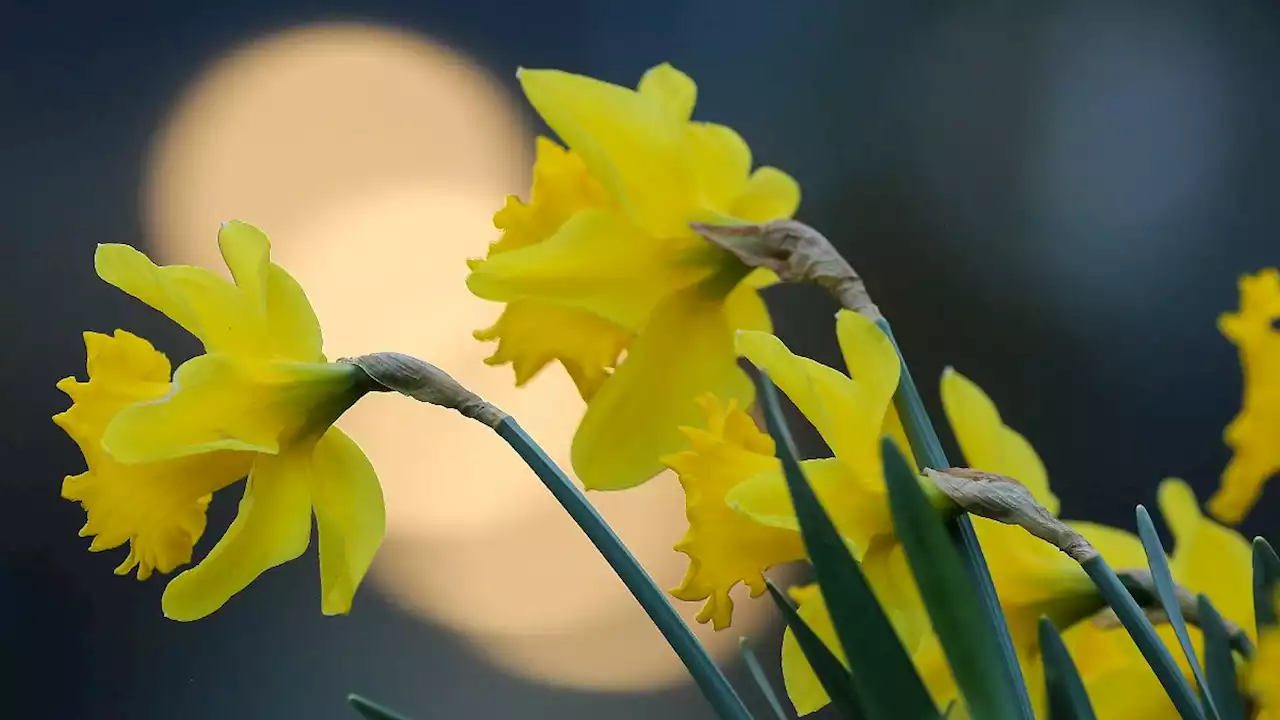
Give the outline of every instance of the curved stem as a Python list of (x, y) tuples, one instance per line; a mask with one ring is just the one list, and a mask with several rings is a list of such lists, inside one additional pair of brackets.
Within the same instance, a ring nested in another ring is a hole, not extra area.
[(744, 704), (689, 628), (675, 611), (663, 592), (590, 503), (584, 494), (510, 416), (505, 416), (493, 429), (520, 455), (586, 535), (631, 592), (686, 666), (701, 690), (721, 718), (728, 720), (750, 720), (751, 716)]

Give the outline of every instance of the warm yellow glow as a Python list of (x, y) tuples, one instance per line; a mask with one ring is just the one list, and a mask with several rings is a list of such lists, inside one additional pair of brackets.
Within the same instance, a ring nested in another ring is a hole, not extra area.
[[(515, 416), (563, 463), (582, 405), (564, 372), (550, 371), (523, 390), (512, 388), (510, 370), (481, 364), (489, 348), (471, 339), (471, 330), (489, 325), (499, 308), (469, 296), (463, 284), (466, 257), (478, 256), (496, 235), (489, 220), (505, 195), (527, 186), (531, 142), (514, 103), (491, 78), (462, 56), (423, 38), (398, 31), (353, 25), (326, 25), (296, 30), (252, 44), (215, 65), (181, 100), (153, 150), (143, 201), (149, 237), (165, 260), (217, 265), (213, 237), (220, 221), (236, 217), (260, 225), (273, 238), (275, 255), (306, 287), (324, 326), (330, 357), (384, 350), (409, 352), (438, 364)], [(450, 413), (386, 394), (364, 400), (339, 423), (363, 445), (380, 472), (388, 501), (388, 541), (374, 567), (374, 582), (400, 606), (453, 627), (505, 669), (547, 682), (596, 689), (643, 689), (684, 681), (683, 668), (624, 588), (535, 478), (490, 430)], [(622, 537), (665, 587), (678, 583), (686, 559), (670, 549), (683, 530), (681, 495), (672, 477), (623, 494), (591, 496)], [(710, 642), (717, 656), (730, 657), (739, 635), (764, 622), (763, 602), (735, 616), (735, 632), (717, 634)], [(692, 620), (697, 604), (682, 608)]]

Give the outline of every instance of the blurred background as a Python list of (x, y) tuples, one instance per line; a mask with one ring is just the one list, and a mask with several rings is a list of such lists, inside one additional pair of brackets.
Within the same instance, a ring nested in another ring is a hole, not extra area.
[[(1181, 475), (1206, 499), (1228, 457), (1220, 432), (1239, 407), (1240, 377), (1235, 351), (1214, 329), (1218, 313), (1235, 307), (1237, 275), (1280, 262), (1280, 85), (1280, 8), (1249, 0), (1013, 3), (900, 1), (544, 0), (113, 3), (0, 1), (0, 324), (3, 328), (0, 451), (10, 466), (0, 483), (0, 674), (6, 718), (355, 718), (342, 699), (355, 690), (416, 717), (707, 717), (710, 712), (657, 632), (529, 472), (487, 430), (446, 413), (384, 396), (367, 398), (340, 423), (368, 450), (387, 488), (389, 538), (349, 618), (321, 617), (314, 554), (267, 574), (208, 620), (178, 625), (160, 615), (161, 578), (142, 583), (110, 574), (125, 552), (87, 553), (80, 508), (58, 497), (61, 478), (83, 469), (77, 449), (47, 418), (67, 406), (54, 381), (84, 371), (81, 331), (126, 328), (147, 336), (179, 362), (199, 348), (173, 324), (96, 279), (91, 258), (96, 242), (131, 242), (161, 261), (218, 264), (214, 239), (220, 220), (243, 218), (271, 234), (277, 259), (303, 282), (322, 320), (329, 357), (383, 350), (409, 351), (438, 364), (519, 417), (563, 462), (582, 405), (559, 369), (516, 392), (509, 369), (481, 365), (489, 349), (469, 337), (499, 312), (464, 292), (465, 262), (497, 237), (489, 219), (506, 194), (526, 192), (537, 124), (515, 86), (515, 67), (556, 67), (632, 86), (647, 67), (669, 60), (700, 83), (696, 118), (732, 124), (751, 144), (758, 163), (780, 166), (802, 181), (801, 218), (836, 240), (888, 315), (936, 414), (937, 374), (951, 364), (981, 384), (1044, 457), (1067, 516), (1131, 527), (1134, 503), (1152, 504), (1159, 479)], [(593, 498), (663, 585), (677, 584), (686, 560), (670, 549), (685, 529), (676, 481), (665, 476), (636, 491)], [(815, 289), (770, 289), (782, 336), (799, 352), (836, 364), (831, 303)], [(742, 596), (734, 631), (701, 634), (738, 679), (737, 635), (749, 634), (771, 667), (780, 641), (774, 613)], [(1248, 535), (1269, 531), (1280, 517), (1280, 489), (1272, 488), (1245, 525)], [(237, 492), (216, 498), (201, 555), (231, 519)], [(393, 322), (374, 313), (391, 304), (402, 314)]]

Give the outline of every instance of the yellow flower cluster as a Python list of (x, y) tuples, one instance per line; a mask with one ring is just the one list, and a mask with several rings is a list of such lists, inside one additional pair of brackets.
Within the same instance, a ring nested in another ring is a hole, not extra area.
[[(607, 490), (634, 487), (670, 467), (685, 490), (688, 531), (677, 547), (690, 561), (675, 597), (704, 604), (697, 618), (721, 630), (732, 623), (732, 589), (740, 583), (759, 596), (769, 567), (807, 559), (772, 441), (746, 413), (755, 398), (739, 357), (766, 372), (821, 434), (833, 456), (803, 461), (804, 472), (865, 574), (939, 707), (956, 699), (957, 689), (893, 529), (882, 467), (880, 438), (889, 436), (911, 456), (893, 401), (901, 364), (892, 340), (866, 316), (841, 310), (834, 324), (848, 374), (794, 354), (774, 335), (758, 289), (777, 278), (748, 268), (692, 231), (690, 223), (759, 223), (793, 216), (801, 195), (796, 181), (773, 167), (755, 168), (748, 144), (727, 126), (691, 120), (697, 89), (691, 78), (665, 63), (647, 71), (634, 90), (559, 71), (522, 70), (518, 78), (531, 104), (565, 145), (539, 137), (529, 199), (510, 198), (493, 219), (502, 236), (472, 265), (466, 284), (476, 296), (505, 304), (496, 322), (475, 337), (498, 343), (489, 364), (511, 364), (518, 386), (555, 361), (565, 368), (588, 406), (571, 446), (573, 466), (586, 488)], [(127, 332), (85, 334), (88, 379), (59, 382), (73, 405), (53, 419), (80, 445), (88, 470), (64, 481), (63, 496), (84, 506), (92, 550), (130, 546), (118, 573), (168, 573), (191, 561), (212, 494), (247, 477), (237, 518), (203, 559), (171, 580), (163, 596), (164, 614), (184, 621), (207, 616), (268, 569), (300, 556), (309, 544), (313, 513), (318, 526), (323, 613), (346, 613), (384, 535), (385, 514), (379, 481), (365, 455), (332, 423), (371, 387), (355, 365), (326, 361), (318, 320), (298, 283), (270, 259), (270, 242), (257, 228), (234, 221), (223, 226), (217, 240), (233, 280), (194, 266), (159, 267), (128, 245), (100, 245), (94, 262), (101, 278), (168, 316), (200, 340), (205, 352), (172, 371), (168, 360), (147, 341)], [(1263, 715), (1280, 720), (1280, 634), (1257, 635), (1253, 619), (1250, 545), (1234, 529), (1280, 466), (1280, 272), (1270, 270), (1242, 279), (1240, 311), (1222, 316), (1220, 331), (1238, 347), (1246, 381), (1242, 410), (1225, 431), (1233, 456), (1206, 516), (1188, 485), (1172, 478), (1159, 485), (1159, 507), (1176, 540), (1170, 566), (1177, 583), (1201, 594), (1259, 644), (1244, 683)], [(1095, 587), (1074, 560), (1018, 528), (975, 517), (975, 527), (1037, 708), (1044, 704), (1036, 623), (1040, 617), (1076, 618), (1097, 599)], [(1051, 514), (1059, 510), (1046, 469), (1029, 441), (1005, 423), (990, 397), (968, 378), (948, 370), (940, 383), (946, 416), (969, 466), (1017, 478)], [(1175, 717), (1171, 703), (1125, 630), (1077, 621), (1063, 635), (1101, 717)], [(811, 713), (830, 702), (789, 631), (781, 647), (784, 682), (798, 713)], [(1140, 541), (1122, 529), (1072, 521), (1113, 567), (1146, 567)], [(838, 656), (841, 652), (821, 592), (810, 586), (792, 589), (801, 614)]]
[[(896, 356), (889, 339), (864, 317), (842, 310), (835, 325), (850, 377), (790, 352), (774, 337), (763, 333), (740, 333), (738, 352), (769, 374), (820, 433), (836, 457), (802, 462), (809, 480), (862, 567), (940, 708), (955, 698), (956, 689), (891, 526), (877, 451), (879, 437), (888, 433), (904, 446), (890, 400), (898, 381)], [(795, 516), (770, 441), (740, 409), (706, 398), (703, 403), (707, 418), (704, 427), (685, 429), (692, 447), (666, 459), (686, 490), (689, 533), (677, 548), (690, 556), (689, 574), (674, 594), (681, 599), (707, 601), (699, 619), (727, 627), (732, 607), (728, 592), (741, 581), (757, 596), (763, 589), (763, 571), (774, 565), (804, 558)], [(1096, 599), (1096, 590), (1079, 565), (1054, 547), (1015, 527), (976, 517), (974, 523), (1036, 705), (1044, 705), (1036, 625), (1039, 616), (1072, 618)], [(1193, 491), (1181, 480), (1169, 479), (1160, 485), (1159, 506), (1177, 542), (1170, 564), (1175, 581), (1193, 593), (1205, 593), (1224, 616), (1254, 637), (1251, 545), (1237, 532), (1203, 515)], [(1102, 717), (1177, 717), (1172, 704), (1125, 630), (1080, 621), (1063, 634)], [(1022, 435), (1004, 424), (991, 398), (967, 378), (949, 369), (942, 378), (941, 391), (945, 412), (969, 465), (1020, 479), (1045, 508), (1056, 514), (1058, 506), (1039, 455)], [(806, 715), (828, 704), (828, 698), (788, 630), (783, 647), (783, 674), (796, 711)], [(1145, 568), (1146, 559), (1138, 537), (1122, 530), (1085, 522), (1070, 522), (1115, 568)], [(842, 654), (821, 595), (814, 586), (793, 590), (801, 614), (838, 656)], [(1160, 631), (1177, 656), (1177, 640), (1167, 626)]]

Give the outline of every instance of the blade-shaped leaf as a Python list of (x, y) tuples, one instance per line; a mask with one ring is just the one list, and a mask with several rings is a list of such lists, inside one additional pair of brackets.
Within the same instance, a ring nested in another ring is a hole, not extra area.
[[(1005, 687), (1004, 694), (1015, 698), (1017, 717), (1031, 720), (1035, 717), (1015, 648), (994, 585), (992, 577), (969, 516), (961, 513), (948, 520), (946, 524), (953, 543), (959, 548), (962, 565), (974, 584), (983, 613), (982, 624), (996, 639), (1001, 655), (998, 677)], [(921, 467), (942, 470), (950, 466), (912, 375), (887, 319), (882, 317), (876, 320), (876, 325), (892, 343), (900, 363), (900, 376), (897, 390), (894, 395), (894, 404), (915, 457)]]
[(873, 720), (906, 720), (938, 717), (938, 713), (910, 658), (862, 572), (807, 481), (796, 457), (793, 441), (783, 419), (775, 386), (765, 373), (760, 373), (759, 398), (769, 430), (773, 437), (810, 561), (852, 673), (854, 691), (867, 717)]
[(756, 657), (747, 638), (741, 637), (739, 641), (740, 653), (750, 674), (778, 720), (787, 720), (787, 716), (779, 699), (763, 668)]
[(405, 716), (353, 693), (348, 695), (348, 703), (366, 720), (408, 720)]
[(812, 629), (800, 617), (794, 604), (770, 581), (765, 582), (773, 600), (780, 610), (798, 645), (833, 704), (846, 719), (861, 720), (865, 717), (856, 697), (850, 672)]
[(1008, 696), (1001, 674), (1002, 654), (997, 638), (985, 631), (984, 612), (976, 590), (968, 575), (940, 517), (925, 495), (918, 478), (892, 440), (885, 438), (882, 442), (884, 472), (895, 531), (903, 547), (930, 618), (969, 711), (973, 717), (1017, 720), (1018, 698)]
[(1143, 505), (1138, 505), (1135, 513), (1139, 536), (1145, 552), (1158, 598), (1173, 629), (1183, 652), (1191, 667), (1198, 686), (1203, 696), (1205, 713), (1211, 720), (1219, 717), (1213, 697), (1191, 640), (1178, 598), (1176, 584), (1172, 577), (1162, 543), (1148, 512)]
[(1240, 695), (1235, 660), (1232, 653), (1229, 632), (1222, 618), (1205, 595), (1198, 595), (1199, 619), (1204, 639), (1205, 669), (1209, 692), (1221, 720), (1246, 720), (1244, 701)]
[(1048, 720), (1095, 720), (1096, 717), (1082, 680), (1072, 659), (1054, 624), (1046, 616), (1039, 620), (1039, 639), (1043, 660), (1048, 703)]
[(1204, 714), (1194, 691), (1186, 681), (1177, 663), (1166, 647), (1140, 606), (1101, 555), (1095, 555), (1081, 563), (1082, 568), (1094, 583), (1103, 598), (1116, 614), (1118, 619), (1131, 637), (1165, 689), (1179, 714), (1185, 720), (1204, 720)]
[(1277, 585), (1280, 581), (1280, 559), (1270, 544), (1263, 537), (1256, 537), (1253, 542), (1253, 570), (1254, 602), (1257, 627), (1260, 632), (1264, 627), (1273, 627), (1279, 623), (1276, 612)]

